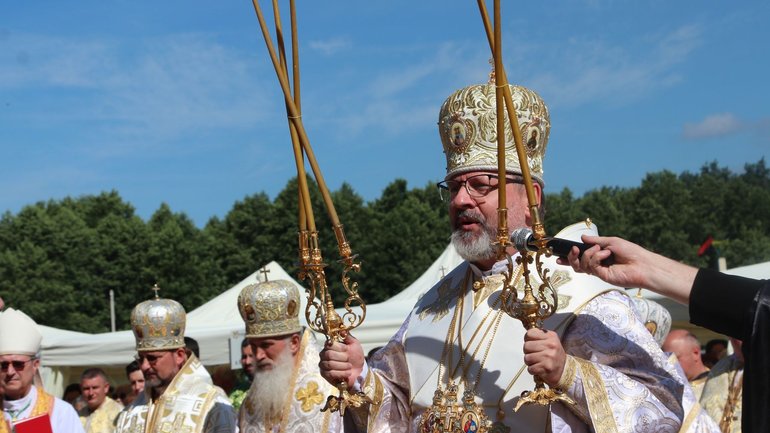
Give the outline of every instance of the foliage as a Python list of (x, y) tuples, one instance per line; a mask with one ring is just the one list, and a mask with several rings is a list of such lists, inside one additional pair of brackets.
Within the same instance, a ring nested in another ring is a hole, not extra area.
[[(297, 181), (293, 178), (273, 200), (261, 192), (243, 198), (222, 218), (213, 218), (200, 229), (183, 213), (175, 213), (165, 203), (145, 222), (116, 191), (31, 204), (16, 214), (7, 213), (0, 217), (0, 294), (10, 306), (22, 309), (43, 324), (88, 332), (107, 332), (110, 326), (109, 293), (115, 294), (117, 329), (127, 329), (132, 307), (151, 296), (150, 287), (157, 281), (164, 295), (179, 300), (189, 312), (274, 259), (292, 275), (297, 275)], [(648, 174), (637, 188), (602, 187), (577, 197), (568, 189), (546, 195), (545, 225), (550, 235), (570, 224), (590, 217), (604, 234), (622, 236), (668, 256), (694, 265), (707, 266), (709, 258), (696, 256), (699, 247), (709, 234), (730, 267), (770, 260), (770, 172), (763, 158), (737, 174), (712, 162), (698, 172), (677, 174), (667, 171)], [(406, 181), (399, 178), (386, 187), (380, 197), (368, 203), (347, 183), (330, 193), (349, 243), (363, 265), (360, 273), (352, 275), (368, 304), (383, 301), (412, 283), (448, 245), (449, 226), (446, 205), (441, 202), (433, 184), (410, 189)], [(329, 218), (315, 182), (310, 178), (311, 200), (325, 262), (327, 279), (338, 303), (341, 299), (339, 254)]]

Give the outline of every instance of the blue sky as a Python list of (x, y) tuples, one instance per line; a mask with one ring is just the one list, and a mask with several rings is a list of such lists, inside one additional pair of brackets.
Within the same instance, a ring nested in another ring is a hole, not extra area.
[[(295, 173), (283, 103), (251, 3), (247, 1), (44, 1), (4, 3), (0, 18), (0, 211), (18, 212), (25, 204), (116, 189), (146, 219), (165, 201), (176, 211), (187, 213), (201, 227), (211, 216), (224, 216), (236, 200), (263, 190), (273, 197)], [(553, 127), (544, 166), (547, 192), (568, 187), (578, 195), (603, 185), (636, 186), (647, 172), (696, 170), (713, 160), (736, 171), (768, 155), (770, 147), (770, 54), (770, 2), (573, 0), (554, 2), (503, 2), (503, 50), (509, 81), (535, 89), (550, 106)], [(375, 199), (394, 178), (404, 178), (415, 188), (443, 178), (444, 161), (436, 128), (438, 109), (446, 96), (458, 88), (487, 80), (490, 56), (475, 1), (298, 1), (304, 122), (328, 185), (334, 190), (346, 181), (367, 200)], [(285, 21), (288, 17), (288, 3), (282, 1)]]

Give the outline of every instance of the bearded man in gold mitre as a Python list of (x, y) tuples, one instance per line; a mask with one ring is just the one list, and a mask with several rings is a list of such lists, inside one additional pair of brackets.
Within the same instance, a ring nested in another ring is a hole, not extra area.
[(239, 415), (240, 433), (321, 433), (342, 431), (342, 417), (329, 411), (321, 412), (327, 397), (337, 390), (321, 378), (318, 367), (320, 346), (311, 331), (302, 328), (298, 319), (300, 307), (300, 296), (296, 284), (283, 280), (261, 282), (248, 285), (241, 292), (238, 299), (238, 307), (245, 324), (245, 336), (252, 349), (256, 368), (252, 384), (240, 408)]
[(119, 416), (116, 423), (116, 433), (231, 433), (237, 431), (235, 413), (224, 391), (213, 384), (209, 374), (194, 354), (188, 355), (185, 350), (184, 334), (186, 325), (186, 315), (183, 306), (174, 300), (159, 298), (156, 291), (155, 298), (138, 304), (131, 313), (131, 325), (136, 341), (137, 359), (145, 379), (145, 390)]
[[(559, 266), (553, 257), (545, 259), (553, 287), (559, 290), (557, 312), (544, 322), (543, 329), (525, 330), (521, 322), (501, 311), (501, 290), (507, 261), (497, 261), (495, 242), (498, 223), (498, 175), (495, 85), (491, 83), (466, 87), (450, 95), (441, 108), (437, 125), (446, 158), (446, 178), (437, 185), (448, 207), (453, 246), (465, 260), (423, 295), (389, 343), (365, 364), (361, 346), (353, 337), (327, 347), (321, 354), (321, 372), (332, 383), (345, 380), (351, 389), (363, 391), (373, 403), (347, 409), (359, 431), (436, 433), (461, 432), (635, 432), (640, 431), (677, 432), (683, 421), (682, 380), (636, 314), (629, 295), (588, 275), (573, 273), (571, 268)], [(543, 160), (550, 129), (549, 111), (538, 94), (522, 86), (510, 86), (538, 202), (543, 201)], [(507, 224), (510, 230), (531, 226), (532, 221), (510, 124), (505, 116)], [(523, 391), (534, 389), (533, 373), (574, 401), (574, 406), (559, 402), (546, 406), (530, 404), (513, 411)], [(580, 242), (582, 234), (598, 234), (595, 226), (589, 220), (566, 228), (554, 236)], [(523, 288), (522, 269), (514, 264), (513, 279), (521, 295)], [(537, 289), (541, 283), (532, 271), (530, 284)], [(519, 253), (512, 248), (507, 252), (515, 258)]]

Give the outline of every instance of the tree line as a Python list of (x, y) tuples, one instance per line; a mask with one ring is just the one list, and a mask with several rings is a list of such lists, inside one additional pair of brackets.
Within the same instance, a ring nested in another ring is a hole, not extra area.
[[(42, 324), (85, 332), (109, 332), (109, 290), (115, 293), (117, 329), (129, 329), (131, 308), (151, 296), (150, 286), (158, 282), (162, 296), (179, 300), (188, 312), (225, 290), (274, 259), (292, 275), (297, 273), (297, 181), (293, 178), (273, 200), (261, 191), (236, 202), (224, 218), (212, 217), (203, 228), (197, 228), (189, 217), (162, 204), (146, 222), (116, 191), (30, 204), (15, 214), (7, 212), (0, 218), (0, 294), (10, 306), (24, 310)], [(713, 236), (715, 246), (730, 268), (770, 260), (770, 171), (764, 160), (746, 165), (740, 174), (711, 162), (698, 172), (677, 174), (667, 171), (649, 173), (636, 188), (602, 187), (577, 197), (568, 189), (545, 195), (545, 224), (550, 235), (561, 228), (590, 216), (603, 234), (622, 236), (672, 258), (698, 266), (709, 266), (709, 258), (696, 253), (707, 236)], [(381, 302), (408, 286), (435, 260), (449, 243), (448, 213), (433, 184), (409, 189), (406, 181), (399, 178), (387, 186), (379, 197), (368, 203), (347, 183), (331, 194), (353, 250), (359, 255), (363, 270), (354, 276), (367, 303)], [(338, 295), (341, 290), (336, 243), (319, 193), (313, 193), (312, 199), (326, 264), (327, 281)]]

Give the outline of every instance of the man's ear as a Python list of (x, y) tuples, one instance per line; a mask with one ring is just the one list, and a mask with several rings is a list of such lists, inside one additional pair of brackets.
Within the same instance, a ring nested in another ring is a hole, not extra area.
[(290, 338), (290, 342), (289, 342), (292, 355), (295, 356), (298, 352), (300, 347), (301, 339), (301, 333), (294, 333)]
[[(533, 223), (527, 197), (525, 185), (521, 185), (521, 192), (527, 205), (525, 208), (525, 216), (526, 222), (528, 226), (532, 226)], [(538, 209), (541, 209), (542, 203), (542, 186), (538, 182), (534, 181), (532, 183), (535, 196), (536, 200), (538, 204)], [(544, 215), (539, 215), (542, 217)]]
[(174, 355), (176, 364), (180, 368), (185, 364), (188, 358), (187, 353), (185, 347), (183, 347), (175, 349)]

